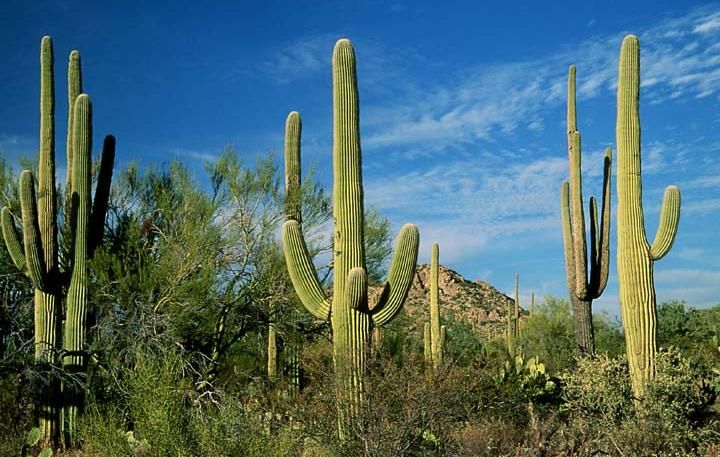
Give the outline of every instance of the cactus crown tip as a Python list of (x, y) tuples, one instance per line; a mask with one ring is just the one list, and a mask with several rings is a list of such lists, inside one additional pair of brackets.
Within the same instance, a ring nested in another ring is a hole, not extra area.
[(638, 47), (639, 45), (639, 41), (637, 35), (631, 34), (629, 34), (624, 37), (622, 44), (622, 47), (630, 46), (634, 48)]
[(352, 43), (349, 39), (345, 38), (340, 38), (336, 43), (333, 54), (333, 58), (341, 57), (345, 58), (352, 57), (354, 61), (354, 49)]
[(79, 59), (80, 55), (79, 51), (77, 50), (72, 50), (69, 56), (71, 60), (74, 60)]
[(50, 44), (52, 41), (51, 37), (48, 35), (46, 35), (42, 37), (41, 41), (42, 45)]

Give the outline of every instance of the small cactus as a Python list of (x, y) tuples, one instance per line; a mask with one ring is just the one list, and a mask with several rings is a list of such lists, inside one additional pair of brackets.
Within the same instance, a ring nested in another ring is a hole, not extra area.
[(437, 370), (443, 363), (443, 358), (445, 338), (445, 326), (440, 324), (439, 297), (439, 289), (438, 285), (439, 277), (439, 247), (437, 243), (434, 243), (432, 249), (430, 275), (429, 283), (430, 287), (430, 323), (426, 323), (424, 335), (425, 341), (425, 362), (427, 366), (432, 366), (433, 371)]

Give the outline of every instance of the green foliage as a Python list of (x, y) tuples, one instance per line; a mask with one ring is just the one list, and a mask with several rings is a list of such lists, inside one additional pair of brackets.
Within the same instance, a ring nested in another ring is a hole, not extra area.
[(631, 413), (632, 392), (630, 387), (629, 376), (626, 358), (611, 358), (604, 354), (585, 356), (579, 360), (576, 369), (565, 374), (562, 379), (563, 385), (563, 396), (565, 409), (588, 420), (596, 421), (599, 425), (610, 428), (615, 426), (627, 417)]
[(617, 319), (612, 320), (606, 312), (593, 315), (593, 322), (595, 338), (596, 353), (601, 354), (606, 354), (613, 357), (619, 356), (625, 353), (625, 340), (621, 325)]
[(672, 348), (658, 352), (656, 377), (646, 387), (644, 396), (639, 399), (633, 396), (626, 359), (611, 359), (604, 355), (592, 356), (580, 359), (577, 370), (564, 375), (564, 407), (571, 415), (571, 425), (587, 434), (600, 449), (612, 448), (625, 455), (695, 455), (699, 447), (706, 445), (718, 436), (716, 423), (708, 422), (705, 416), (706, 408), (715, 400), (715, 394), (704, 380), (708, 375), (677, 350)]
[(531, 315), (524, 317), (523, 326), (518, 341), (518, 345), (527, 356), (535, 356), (543, 361), (549, 373), (556, 373), (573, 366), (576, 348), (574, 333), (574, 324), (570, 304), (565, 300), (552, 297), (546, 297), (544, 302), (536, 305)]

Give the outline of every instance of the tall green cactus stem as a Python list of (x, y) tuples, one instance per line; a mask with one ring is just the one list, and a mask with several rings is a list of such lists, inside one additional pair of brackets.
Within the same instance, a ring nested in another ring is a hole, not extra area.
[[(63, 349), (67, 355), (63, 357), (63, 366), (68, 372), (76, 375), (84, 372), (86, 367), (85, 344), (87, 313), (87, 289), (88, 273), (87, 268), (91, 199), (90, 195), (91, 189), (92, 115), (90, 99), (86, 94), (81, 94), (76, 99), (73, 117), (73, 161), (70, 193), (73, 218), (70, 225), (76, 229), (71, 252), (73, 257), (71, 277), (67, 295), (66, 318), (64, 331)], [(83, 405), (84, 393), (76, 382), (64, 387), (65, 405), (64, 416), (68, 434), (73, 437), (75, 433), (77, 415)]]
[(432, 376), (432, 362), (431, 329), (431, 325), (429, 322), (425, 322), (423, 326), (423, 351), (424, 359), (425, 377), (429, 380)]
[[(268, 325), (268, 333), (267, 356), (267, 367), (268, 379), (273, 380), (277, 379), (277, 335), (274, 320), (274, 315)], [(271, 308), (271, 314), (273, 314), (273, 310)]]
[(513, 326), (514, 336), (516, 340), (519, 334), (520, 312), (519, 286), (519, 273), (516, 273), (515, 281), (514, 310), (514, 320), (513, 318), (514, 324)]
[(569, 69), (568, 79), (567, 124), (568, 153), (570, 168), (569, 181), (563, 182), (561, 190), (561, 209), (567, 285), (574, 316), (575, 337), (577, 346), (584, 353), (594, 353), (594, 338), (592, 320), (592, 301), (600, 296), (606, 287), (609, 274), (610, 213), (610, 192), (612, 149), (606, 148), (603, 166), (603, 187), (601, 219), (599, 221), (595, 197), (590, 198), (590, 273), (588, 278), (588, 265), (585, 221), (583, 207), (581, 165), (581, 137), (577, 127), (576, 104), (576, 69), (573, 64)]
[(516, 343), (518, 336), (519, 310), (519, 274), (516, 273), (515, 282), (515, 297), (513, 301), (508, 300), (507, 305), (507, 316), (506, 323), (507, 321), (506, 336), (506, 344), (508, 353), (513, 360), (515, 356)]
[(444, 327), (440, 325), (439, 298), (439, 289), (438, 285), (439, 275), (439, 247), (437, 243), (434, 243), (432, 249), (431, 260), (430, 277), (429, 281), (430, 287), (430, 351), (432, 367), (435, 372), (442, 364), (444, 348), (443, 346), (444, 340), (441, 335)]
[[(57, 240), (58, 228), (56, 206), (54, 132), (54, 94), (52, 42), (49, 37), (44, 37), (41, 46), (41, 106), (39, 174), (36, 193), (34, 176), (30, 170), (22, 171), (20, 178), (20, 194), (23, 232), (19, 234), (9, 208), (2, 208), (2, 229), (7, 248), (17, 268), (29, 276), (35, 288), (35, 318), (36, 362), (41, 363), (56, 363), (58, 354), (63, 353), (62, 363), (65, 369), (76, 376), (84, 373), (86, 364), (85, 341), (87, 306), (87, 261), (102, 237), (115, 150), (115, 140), (111, 135), (105, 138), (99, 174), (94, 207), (90, 202), (91, 172), (91, 110), (89, 97), (83, 94), (77, 96), (70, 114), (68, 140), (68, 182), (64, 237), (67, 248), (59, 252)], [(70, 446), (75, 429), (77, 414), (82, 408), (84, 396), (78, 385), (63, 384), (61, 391), (55, 380), (49, 379), (49, 388), (41, 401), (39, 423), (44, 442), (62, 444), (63, 430), (67, 432)], [(80, 88), (80, 57), (75, 50), (71, 55), (69, 65), (69, 87), (72, 98), (74, 88)], [(61, 330), (59, 303), (66, 297), (66, 318)]]
[(677, 233), (680, 213), (680, 190), (674, 186), (667, 187), (664, 194), (658, 230), (651, 246), (646, 237), (642, 204), (641, 158), (639, 105), (640, 75), (639, 43), (635, 35), (627, 35), (623, 41), (620, 54), (617, 100), (617, 114), (616, 137), (618, 156), (617, 181), (618, 205), (618, 240), (617, 261), (620, 299), (630, 373), (633, 391), (636, 397), (643, 397), (647, 383), (655, 374), (657, 312), (653, 273), (653, 262), (668, 254)]
[[(282, 236), (287, 266), (294, 287), (303, 304), (313, 316), (324, 320), (329, 318), (332, 326), (340, 438), (345, 437), (348, 429), (353, 425), (362, 405), (364, 387), (363, 381), (372, 327), (385, 325), (398, 314), (409, 291), (416, 265), (419, 236), (417, 228), (411, 224), (405, 225), (401, 231), (387, 281), (376, 303), (370, 304), (368, 300), (363, 231), (363, 197), (359, 127), (359, 111), (354, 50), (349, 40), (341, 39), (336, 44), (333, 55), (333, 118), (334, 122), (333, 161), (333, 205), (334, 227), (333, 260), (334, 294), (331, 302), (326, 298), (308, 251), (298, 219), (289, 219), (284, 223)], [(291, 141), (299, 143), (299, 128)], [(295, 169), (299, 170), (299, 159), (292, 159), (297, 161)], [(298, 115), (291, 112), (290, 117)]]
[(532, 291), (531, 296), (530, 311), (530, 315), (533, 315), (535, 310), (535, 293), (533, 292)]

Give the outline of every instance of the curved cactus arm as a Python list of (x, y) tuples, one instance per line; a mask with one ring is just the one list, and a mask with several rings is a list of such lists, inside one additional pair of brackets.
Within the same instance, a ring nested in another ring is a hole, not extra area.
[(103, 237), (111, 184), (115, 156), (116, 140), (113, 135), (107, 135), (104, 139), (99, 171), (95, 194), (92, 204), (92, 209), (90, 217), (89, 243), (88, 250), (88, 258), (91, 258), (95, 249), (101, 242)]
[(17, 230), (13, 217), (8, 207), (4, 207), (1, 214), (3, 235), (7, 249), (14, 263), (19, 270), (24, 273), (26, 272), (26, 261), (24, 251), (22, 238)]
[(675, 186), (668, 186), (664, 194), (658, 229), (650, 250), (650, 256), (652, 260), (658, 260), (665, 256), (671, 248), (677, 234), (679, 222), (681, 201), (681, 197), (679, 188)]
[(345, 297), (349, 306), (353, 309), (361, 311), (367, 311), (367, 297), (368, 287), (367, 274), (364, 268), (360, 267), (356, 267), (351, 269), (346, 280), (345, 289)]
[[(611, 210), (611, 180), (612, 148), (606, 148), (605, 153), (603, 171), (603, 185), (602, 206), (599, 231), (599, 237), (597, 241), (596, 255), (593, 259), (591, 266), (590, 289), (590, 295), (594, 298), (600, 297), (604, 290), (607, 284), (609, 276), (610, 252), (610, 232)], [(595, 221), (598, 221), (596, 214)]]
[(591, 270), (590, 277), (590, 282), (591, 284), (594, 271), (597, 267), (599, 258), (600, 246), (599, 220), (597, 208), (597, 203), (595, 197), (591, 197), (589, 201), (590, 231), (590, 240), (591, 238), (590, 247), (590, 266)]
[(284, 222), (282, 233), (282, 239), (288, 271), (295, 290), (303, 304), (312, 315), (319, 319), (324, 320), (328, 319), (331, 307), (330, 301), (325, 298), (323, 290), (318, 278), (298, 222), (294, 220)]
[(415, 224), (405, 224), (401, 230), (385, 286), (386, 290), (381, 294), (376, 305), (371, 307), (373, 311), (373, 320), (376, 325), (382, 326), (391, 321), (401, 309), (409, 291), (415, 274), (419, 244), (419, 232)]
[(563, 181), (561, 189), (561, 212), (565, 263), (566, 263), (566, 276), (568, 288), (571, 294), (575, 295), (575, 269), (573, 245), (573, 239), (571, 225), (569, 198), (569, 182)]
[(38, 210), (35, 189), (34, 177), (31, 171), (26, 170), (21, 173), (20, 182), (20, 194), (23, 230), (25, 257), (27, 264), (28, 274), (32, 281), (35, 288), (45, 291), (47, 291), (45, 262), (43, 256), (38, 218)]

